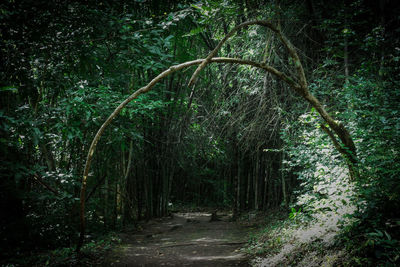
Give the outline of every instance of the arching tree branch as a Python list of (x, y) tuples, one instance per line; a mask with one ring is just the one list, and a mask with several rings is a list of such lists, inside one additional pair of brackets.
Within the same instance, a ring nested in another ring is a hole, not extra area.
[[(173, 66), (172, 66), (157, 76), (148, 84), (135, 92), (122, 102), (106, 120), (101, 126), (95, 136), (92, 142), (87, 155), (82, 181), (80, 196), (80, 235), (76, 250), (79, 252), (83, 244), (85, 229), (85, 199), (88, 177), (93, 157), (97, 144), (106, 128), (128, 103), (135, 99), (140, 95), (149, 91), (159, 82), (164, 78), (177, 71), (185, 68), (203, 63), (206, 59), (198, 59), (196, 60), (187, 62)], [(301, 90), (298, 84), (283, 73), (270, 66), (252, 61), (232, 58), (211, 58), (210, 62), (240, 64), (253, 66), (267, 71), (279, 78), (285, 81), (290, 85), (297, 90)]]
[(266, 21), (248, 21), (237, 26), (228, 33), (218, 44), (214, 49), (207, 57), (198, 67), (193, 74), (189, 82), (189, 86), (192, 86), (195, 82), (200, 71), (205, 68), (207, 64), (211, 62), (211, 60), (218, 52), (224, 43), (231, 37), (240, 29), (244, 27), (257, 24), (260, 25), (267, 24), (263, 26), (267, 25), (276, 30), (277, 30), (272, 24)]
[(350, 178), (355, 179), (358, 174), (357, 173), (355, 165), (357, 165), (357, 157), (356, 148), (350, 134), (343, 124), (338, 122), (327, 112), (323, 106), (315, 96), (310, 93), (308, 86), (307, 81), (303, 67), (295, 47), (293, 45), (278, 28), (268, 21), (264, 20), (260, 20), (256, 21), (248, 21), (237, 26), (233, 29), (221, 40), (217, 46), (198, 67), (193, 74), (188, 84), (192, 86), (195, 82), (199, 73), (211, 60), (218, 52), (224, 43), (240, 29), (247, 26), (253, 25), (257, 25), (266, 27), (273, 31), (279, 38), (284, 46), (288, 51), (294, 63), (297, 73), (298, 82), (290, 81), (287, 75), (279, 77), (281, 78), (286, 77), (286, 79), (282, 79), (286, 82), (299, 94), (314, 107), (321, 116), (324, 119), (346, 148), (342, 154), (348, 162), (350, 173)]
[[(348, 163), (351, 178), (354, 179), (356, 175), (355, 168), (354, 168), (357, 163), (356, 150), (354, 143), (347, 129), (341, 124), (333, 119), (325, 109), (318, 99), (313, 96), (309, 90), (303, 67), (295, 48), (281, 32), (279, 29), (267, 21), (248, 21), (237, 26), (223, 38), (214, 50), (204, 59), (199, 59), (172, 66), (157, 76), (148, 84), (135, 92), (122, 102), (106, 120), (95, 135), (88, 152), (83, 175), (80, 197), (80, 236), (77, 247), (77, 251), (79, 252), (84, 240), (85, 226), (85, 198), (88, 176), (93, 155), (98, 142), (105, 129), (126, 105), (141, 94), (149, 91), (160, 81), (167, 76), (177, 71), (190, 66), (199, 65), (190, 80), (189, 85), (193, 85), (199, 73), (207, 64), (212, 62), (240, 64), (253, 66), (267, 71), (284, 81), (315, 108), (333, 131), (339, 138), (344, 146), (339, 152), (343, 155)], [(297, 71), (298, 81), (295, 81), (287, 75), (268, 65), (247, 60), (231, 58), (214, 58), (218, 51), (227, 40), (236, 33), (239, 29), (251, 25), (258, 25), (267, 27), (277, 34), (281, 41), (288, 51), (294, 62)], [(327, 127), (330, 139), (336, 140), (332, 132)], [(335, 148), (342, 147), (334, 140)]]

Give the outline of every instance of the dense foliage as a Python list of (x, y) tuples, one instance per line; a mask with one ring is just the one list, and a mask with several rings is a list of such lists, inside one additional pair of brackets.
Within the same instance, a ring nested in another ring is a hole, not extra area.
[[(224, 1), (220, 0), (188, 1), (69, 1), (9, 1), (0, 3), (0, 45), (2, 65), (0, 75), (0, 161), (0, 201), (3, 212), (0, 218), (0, 244), (5, 263), (19, 255), (51, 249), (73, 247), (78, 239), (79, 192), (86, 155), (93, 137), (108, 115), (127, 97), (171, 65), (206, 56), (231, 29), (247, 20), (270, 19), (293, 43), (301, 57), (311, 91), (334, 117), (348, 128), (356, 143), (359, 175), (356, 180), (350, 181), (346, 164), (323, 128), (324, 122), (310, 106), (286, 84), (269, 73), (242, 65), (212, 64), (202, 71), (195, 87), (187, 87), (193, 69), (175, 73), (156, 85), (153, 90), (130, 103), (113, 122), (100, 141), (92, 165), (87, 194), (87, 239), (94, 239), (122, 227), (135, 226), (138, 221), (166, 215), (170, 208), (205, 206), (209, 207), (232, 208), (235, 216), (246, 210), (266, 211), (278, 207), (291, 211), (292, 218), (300, 212), (314, 218), (325, 212), (335, 212), (339, 223), (347, 213), (339, 241), (345, 245), (350, 255), (349, 264), (399, 264), (400, 190), (400, 77), (399, 6), (395, 0), (367, 1)], [(217, 56), (249, 59), (270, 65), (294, 77), (295, 66), (276, 35), (268, 29), (251, 26), (240, 30), (221, 50)]]

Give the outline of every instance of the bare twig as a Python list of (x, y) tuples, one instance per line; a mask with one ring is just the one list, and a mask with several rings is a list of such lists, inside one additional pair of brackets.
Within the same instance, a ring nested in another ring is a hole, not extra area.
[(57, 190), (53, 188), (42, 180), (38, 175), (34, 174), (33, 176), (35, 181), (37, 182), (44, 187), (53, 193), (58, 196), (60, 195), (58, 191)]

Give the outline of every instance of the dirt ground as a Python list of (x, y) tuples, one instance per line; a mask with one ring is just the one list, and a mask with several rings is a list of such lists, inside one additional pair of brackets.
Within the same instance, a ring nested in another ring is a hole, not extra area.
[(218, 214), (219, 221), (210, 221), (211, 213), (197, 213), (177, 213), (173, 214), (172, 218), (167, 218), (151, 221), (144, 226), (142, 231), (122, 234), (122, 247), (114, 256), (109, 258), (108, 266), (222, 266), (249, 266), (247, 257), (238, 250), (247, 242), (248, 231), (247, 229), (233, 222), (229, 222), (229, 216), (225, 214)]

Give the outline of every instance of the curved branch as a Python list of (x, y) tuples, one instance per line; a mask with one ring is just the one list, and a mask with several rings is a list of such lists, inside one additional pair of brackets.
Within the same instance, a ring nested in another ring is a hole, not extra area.
[(327, 127), (323, 124), (320, 124), (321, 129), (329, 136), (333, 143), (335, 148), (341, 153), (345, 160), (348, 166), (350, 177), (357, 177), (358, 175), (357, 165), (356, 156), (356, 155), (351, 154), (354, 152), (350, 151), (350, 152), (342, 147), (341, 146), (337, 140), (333, 132)]
[(252, 25), (261, 25), (269, 27), (274, 31), (278, 31), (270, 22), (266, 21), (248, 21), (237, 26), (228, 33), (218, 44), (214, 49), (198, 67), (193, 74), (188, 84), (190, 86), (194, 84), (200, 71), (205, 68), (207, 64), (211, 62), (211, 60), (217, 53), (225, 42), (231, 37), (240, 29), (247, 26)]
[(334, 145), (334, 146), (340, 153), (345, 154), (345, 150), (341, 147), (334, 134), (330, 129), (323, 124), (320, 124), (321, 129), (329, 136), (332, 141), (332, 142)]
[[(248, 21), (237, 26), (233, 29), (219, 42), (217, 46), (198, 67), (193, 74), (188, 84), (193, 86), (201, 70), (206, 67), (206, 66), (217, 53), (225, 42), (237, 32), (241, 28), (251, 25), (258, 25), (266, 27), (270, 29), (277, 34), (282, 43), (288, 51), (294, 63), (298, 77), (298, 83), (294, 82), (292, 83), (286, 79), (282, 79), (290, 84), (295, 90), (298, 93), (316, 109), (323, 119), (327, 122), (329, 126), (339, 138), (344, 146), (348, 148), (345, 152), (345, 157), (349, 159), (349, 169), (350, 169), (357, 164), (357, 157), (356, 148), (350, 134), (344, 126), (344, 125), (336, 121), (325, 109), (321, 103), (309, 90), (305, 73), (296, 49), (288, 39), (282, 33), (279, 28), (276, 27), (268, 21), (264, 20), (260, 20), (256, 21)], [(354, 179), (358, 174), (354, 171), (351, 175), (351, 179)], [(293, 83), (300, 86), (293, 87)]]
[(303, 95), (303, 90), (302, 88), (299, 84), (284, 73), (279, 71), (273, 67), (270, 66), (264, 63), (260, 63), (248, 60), (247, 60), (232, 58), (218, 57), (220, 58), (213, 58), (209, 61), (212, 62), (218, 62), (231, 63), (235, 63), (243, 65), (248, 65), (263, 69), (285, 82), (295, 90), (295, 91), (301, 95)]
[[(251, 21), (243, 23), (237, 26), (224, 37), (213, 51), (208, 55), (206, 59), (200, 59), (183, 63), (178, 65), (172, 66), (160, 74), (147, 85), (136, 91), (121, 103), (107, 119), (99, 129), (94, 138), (89, 149), (85, 165), (82, 182), (80, 197), (80, 236), (77, 247), (78, 253), (83, 243), (85, 228), (85, 196), (88, 176), (93, 155), (97, 144), (104, 130), (126, 105), (141, 94), (149, 91), (157, 83), (165, 77), (173, 73), (178, 70), (195, 65), (201, 64), (193, 74), (189, 82), (189, 86), (194, 84), (200, 71), (210, 62), (218, 62), (233, 63), (249, 65), (266, 70), (286, 82), (315, 108), (343, 143), (350, 151), (345, 150), (345, 154), (348, 158), (350, 162), (349, 167), (350, 169), (357, 164), (356, 149), (353, 141), (347, 129), (341, 124), (335, 121), (326, 111), (320, 102), (309, 92), (306, 77), (300, 60), (295, 48), (279, 29), (269, 22), (265, 21)], [(236, 33), (239, 29), (251, 25), (257, 25), (264, 26), (270, 29), (278, 35), (281, 41), (288, 51), (293, 60), (298, 73), (298, 77), (299, 83), (293, 80), (283, 73), (270, 66), (246, 60), (230, 58), (213, 58), (225, 42)], [(354, 177), (351, 173), (352, 179)]]
[[(127, 104), (136, 98), (140, 95), (149, 91), (160, 81), (167, 76), (179, 70), (198, 64), (204, 63), (205, 59), (198, 59), (173, 66), (172, 66), (153, 79), (150, 83), (136, 91), (121, 103), (112, 113), (101, 126), (95, 136), (91, 144), (87, 156), (83, 176), (80, 195), (80, 235), (76, 250), (79, 252), (81, 247), (83, 244), (85, 229), (85, 199), (88, 177), (94, 152), (96, 148), (97, 144), (105, 129)], [(211, 58), (209, 62), (227, 63), (247, 65), (253, 66), (267, 71), (285, 81), (296, 90), (300, 90), (300, 86), (286, 75), (272, 67), (267, 65), (247, 60), (232, 58)]]
[(287, 38), (283, 35), (281, 31), (270, 22), (265, 20), (257, 20), (255, 21), (251, 21), (245, 22), (237, 26), (228, 33), (218, 44), (214, 49), (198, 67), (193, 74), (189, 82), (189, 86), (194, 84), (201, 70), (205, 68), (207, 64), (211, 62), (211, 60), (218, 52), (224, 43), (235, 34), (238, 30), (247, 26), (254, 25), (264, 26), (268, 28), (278, 35), (282, 43), (288, 51), (293, 60), (297, 70), (299, 77), (300, 84), (303, 88), (307, 88), (307, 84), (303, 67), (300, 60), (295, 48)]

